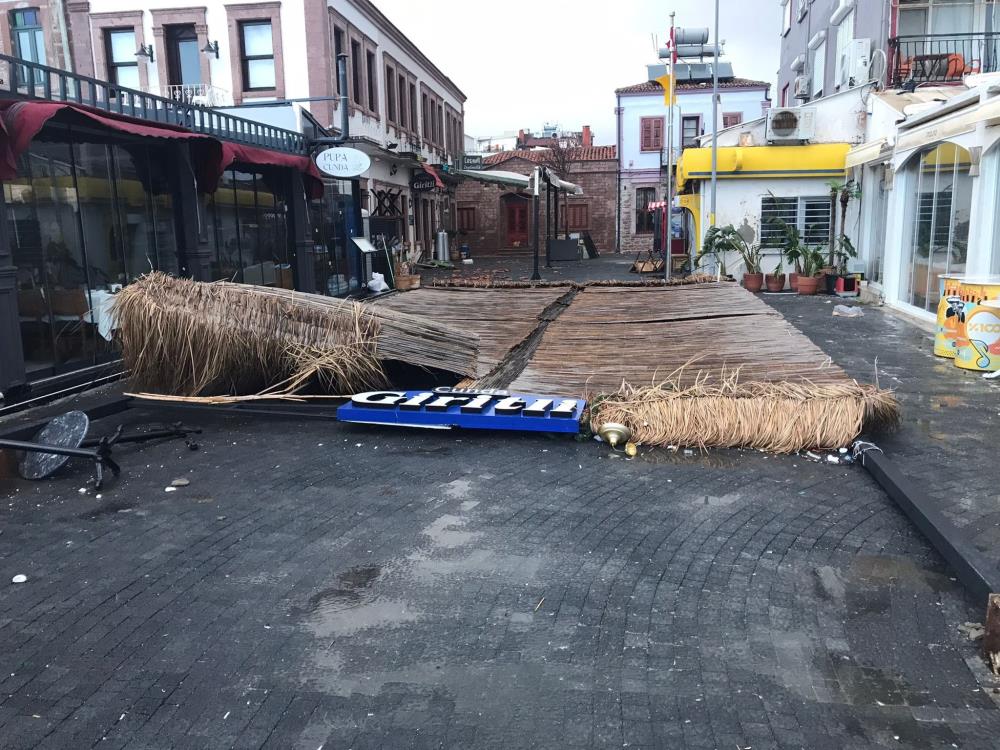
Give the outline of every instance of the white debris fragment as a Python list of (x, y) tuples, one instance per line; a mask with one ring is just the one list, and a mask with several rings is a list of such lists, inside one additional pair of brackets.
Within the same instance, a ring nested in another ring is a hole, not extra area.
[(165, 492), (174, 492), (178, 489), (177, 488), (173, 486), (169, 486), (165, 487)]
[(18, 574), (12, 577), (12, 584), (19, 584), (27, 582), (27, 576), (23, 574)]

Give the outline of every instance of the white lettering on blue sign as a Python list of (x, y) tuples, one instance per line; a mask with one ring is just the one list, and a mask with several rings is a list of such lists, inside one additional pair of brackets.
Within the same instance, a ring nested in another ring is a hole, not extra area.
[(374, 391), (354, 395), (349, 402), (338, 409), (338, 417), (341, 421), (431, 427), (454, 427), (551, 432), (577, 432), (586, 404), (584, 400), (578, 399), (526, 394), (511, 394), (504, 390), (485, 390), (446, 388), (437, 388), (432, 391)]

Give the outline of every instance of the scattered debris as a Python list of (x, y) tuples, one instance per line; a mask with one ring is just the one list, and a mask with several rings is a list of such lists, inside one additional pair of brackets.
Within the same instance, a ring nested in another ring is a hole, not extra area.
[(27, 576), (23, 574), (18, 574), (12, 577), (12, 584), (19, 584), (27, 582)]
[(539, 601), (535, 607), (533, 611), (533, 612), (537, 612), (542, 605), (545, 600), (545, 599), (544, 595)]
[(172, 487), (182, 487), (190, 485), (190, 480), (185, 477), (174, 478), (170, 483)]
[(178, 488), (174, 486), (168, 486), (166, 487), (165, 488), (165, 492), (175, 492)]
[(864, 316), (864, 312), (860, 306), (851, 306), (839, 304), (834, 306), (832, 314), (839, 317), (847, 317), (851, 318)]
[(980, 623), (970, 622), (966, 622), (958, 626), (958, 629), (971, 641), (975, 641), (984, 637), (985, 633), (985, 627)]

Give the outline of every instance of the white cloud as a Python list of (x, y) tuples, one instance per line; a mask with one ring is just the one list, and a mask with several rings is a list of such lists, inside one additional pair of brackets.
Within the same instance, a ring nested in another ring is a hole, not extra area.
[[(510, 4), (470, 0), (375, 0), (378, 8), (466, 93), (466, 132), (476, 135), (489, 135), (520, 128), (540, 128), (544, 122), (556, 122), (567, 129), (591, 124), (598, 144), (615, 143), (614, 88), (645, 81), (645, 64), (657, 62), (652, 36), (656, 34), (662, 44), (668, 33), (670, 7), (655, 0), (619, 0), (615, 2), (556, 0)], [(779, 6), (771, 0), (721, 0), (719, 33), (737, 76), (774, 82), (779, 61)], [(674, 0), (677, 26), (711, 27), (713, 10), (710, 0)]]

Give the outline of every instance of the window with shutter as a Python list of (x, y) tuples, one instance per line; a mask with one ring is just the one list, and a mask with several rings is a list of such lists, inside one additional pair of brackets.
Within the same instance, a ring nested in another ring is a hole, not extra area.
[(659, 151), (663, 145), (663, 133), (665, 122), (664, 118), (660, 117), (644, 117), (640, 119), (640, 150), (644, 152), (653, 151)]

